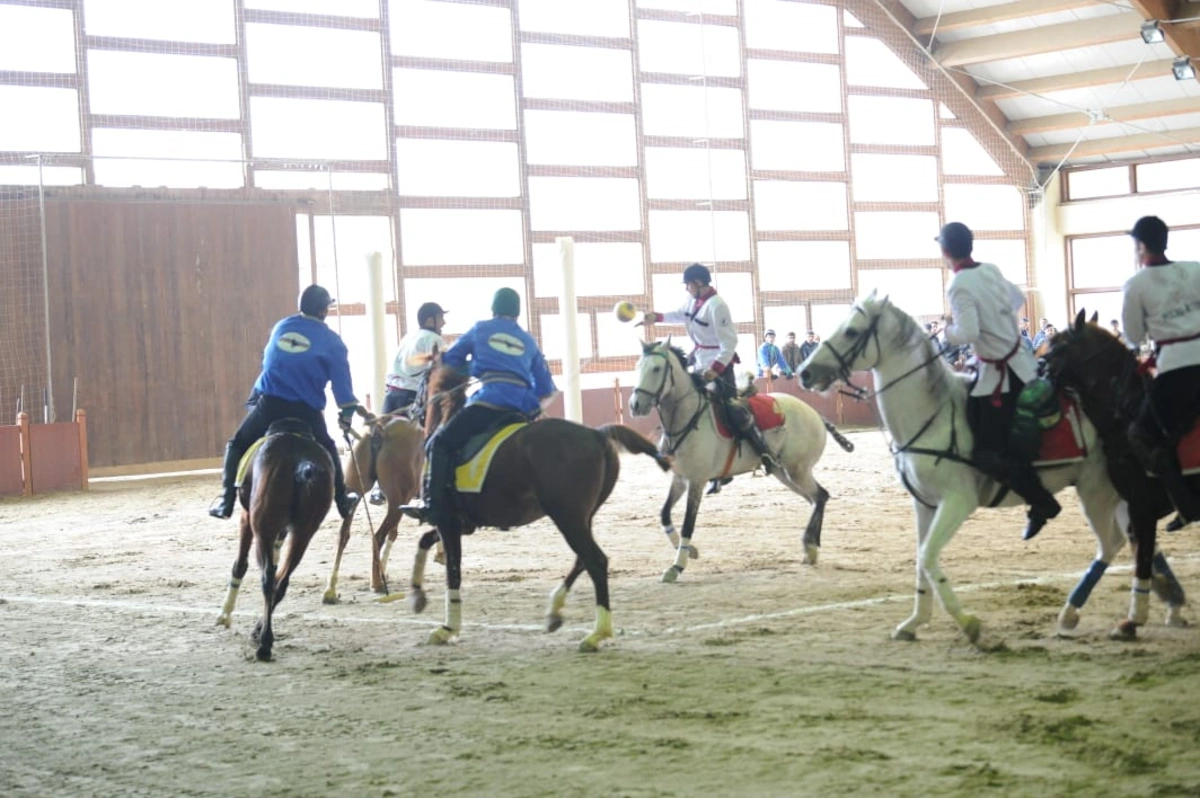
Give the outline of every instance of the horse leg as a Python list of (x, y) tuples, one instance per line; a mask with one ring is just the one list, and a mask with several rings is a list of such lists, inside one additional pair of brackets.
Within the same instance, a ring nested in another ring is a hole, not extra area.
[(1186, 603), (1186, 595), (1182, 586), (1171, 569), (1163, 552), (1157, 550), (1152, 559), (1153, 574), (1152, 583), (1152, 590), (1167, 606), (1166, 625), (1173, 627), (1184, 627), (1188, 625), (1188, 621), (1182, 616), (1182, 610)]
[(322, 598), (323, 603), (330, 605), (338, 603), (339, 599), (337, 589), (338, 576), (344, 551), (350, 538), (350, 530), (353, 516), (343, 519), (340, 528), (338, 544), (333, 567), (327, 581), (327, 585)]
[(411, 590), (409, 599), (410, 609), (415, 613), (421, 613), (427, 607), (427, 595), (423, 588), (425, 567), (429, 551), (436, 543), (440, 543), (439, 532), (434, 528), (422, 535), (418, 542), (418, 549), (415, 556), (410, 586)]
[(1066, 603), (1058, 616), (1058, 633), (1063, 634), (1075, 629), (1079, 622), (1081, 610), (1116, 555), (1124, 545), (1125, 535), (1123, 530), (1131, 529), (1127, 503), (1119, 502), (1114, 506), (1112, 502), (1095, 500), (1083, 503), (1083, 513), (1097, 541), (1097, 552), (1095, 558), (1076, 586), (1069, 595)]
[(1136, 640), (1138, 627), (1147, 624), (1149, 617), (1149, 598), (1152, 584), (1154, 555), (1156, 551), (1157, 521), (1156, 513), (1143, 506), (1129, 506), (1129, 536), (1134, 548), (1135, 565), (1130, 594), (1130, 607), (1127, 617), (1118, 623), (1110, 632), (1110, 640)]
[(913, 503), (916, 520), (917, 546), (915, 607), (912, 614), (892, 632), (892, 639), (900, 641), (915, 641), (917, 628), (929, 622), (932, 614), (932, 594), (928, 578), (921, 566), (920, 553), (934, 517), (934, 510), (914, 499)]
[(929, 531), (918, 552), (918, 560), (928, 582), (932, 584), (945, 611), (952, 616), (972, 643), (978, 640), (981, 629), (980, 620), (975, 616), (964, 613), (948, 579), (940, 568), (940, 554), (962, 524), (977, 506), (975, 498), (952, 494), (941, 502), (934, 514)]
[(300, 528), (293, 526), (289, 536), (290, 542), (287, 553), (282, 566), (278, 570), (276, 580), (277, 581), (274, 604), (275, 608), (282, 602), (286, 594), (292, 573), (300, 563), (310, 543), (320, 524), (314, 524)]
[[(680, 540), (678, 533), (673, 525), (671, 517), (671, 510), (688, 487), (686, 478), (679, 474), (674, 474), (667, 498), (661, 510), (661, 521), (664, 533), (673, 548), (678, 549)], [(689, 555), (692, 560), (700, 557), (697, 547), (689, 546)]]
[(398, 535), (398, 525), (402, 512), (387, 536), (382, 539), (382, 545), (380, 546), (379, 565), (381, 575), (386, 582), (387, 565), (390, 558), (390, 554)]
[[(601, 642), (613, 636), (608, 587), (608, 559), (594, 539), (589, 513), (583, 516), (577, 508), (560, 510), (547, 508), (550, 517), (559, 529), (567, 543), (576, 555), (576, 561), (564, 584), (568, 586), (579, 573), (581, 565), (588, 573), (594, 585), (596, 604), (596, 619), (593, 631), (579, 643), (579, 651), (589, 653), (598, 651)], [(562, 590), (562, 600), (565, 601), (566, 591)]]
[(813, 477), (810, 470), (803, 478), (797, 480), (781, 469), (774, 474), (777, 478), (794, 492), (805, 498), (813, 507), (802, 538), (805, 554), (803, 562), (807, 565), (815, 565), (818, 559), (824, 510), (830, 495)]
[(446, 556), (446, 579), (447, 589), (445, 601), (445, 623), (431, 633), (428, 640), (429, 644), (444, 644), (459, 634), (461, 627), (461, 538), (464, 532), (457, 523), (452, 527), (439, 527), (438, 531), (443, 544)]
[(551, 592), (549, 606), (547, 611), (546, 632), (554, 632), (562, 626), (564, 620), (562, 614), (568, 594), (577, 578), (586, 569), (583, 560), (577, 557), (571, 569), (561, 583)]
[(372, 560), (372, 590), (377, 593), (387, 595), (389, 591), (386, 579), (385, 560), (382, 552), (385, 542), (389, 536), (394, 539), (402, 512), (397, 508), (389, 505), (387, 513), (377, 529), (371, 542)]
[(226, 596), (216, 623), (227, 628), (231, 627), (231, 617), (237, 598), (243, 578), (248, 568), (248, 556), (250, 547), (253, 540), (253, 533), (248, 512), (243, 512), (240, 521), (240, 534), (238, 554), (232, 569), (231, 579), (228, 584)]
[(258, 648), (256, 652), (256, 658), (261, 661), (270, 661), (274, 638), (272, 627), (272, 615), (275, 601), (276, 585), (276, 556), (278, 539), (269, 541), (266, 535), (260, 533), (257, 538), (262, 568), (261, 582), (264, 601), (264, 611), (258, 630)]
[(674, 583), (683, 572), (692, 550), (691, 542), (702, 494), (703, 483), (688, 481), (687, 486), (687, 503), (682, 534), (679, 543), (674, 564), (663, 573), (661, 581), (665, 583)]

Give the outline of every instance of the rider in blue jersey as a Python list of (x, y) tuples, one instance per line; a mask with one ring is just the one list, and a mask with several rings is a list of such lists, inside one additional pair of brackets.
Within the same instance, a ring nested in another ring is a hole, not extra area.
[(345, 430), (359, 405), (352, 391), (347, 349), (342, 339), (324, 323), (328, 310), (335, 302), (324, 287), (313, 285), (305, 289), (299, 300), (299, 312), (276, 323), (264, 350), (262, 370), (247, 405), (250, 411), (226, 446), (222, 478), (222, 493), (208, 512), (214, 517), (227, 520), (232, 514), (236, 500), (235, 478), (240, 460), (252, 444), (265, 435), (272, 422), (285, 418), (296, 418), (308, 423), (315, 439), (325, 447), (333, 461), (335, 481), (335, 500), (340, 514), (345, 518), (352, 510), (359, 496), (347, 492), (338, 451), (328, 432), (322, 412), (326, 403), (325, 386), (330, 383), (340, 410), (339, 425)]
[(519, 327), (520, 297), (512, 288), (500, 288), (494, 296), (492, 306), (493, 318), (476, 324), (447, 350), (442, 358), (442, 365), (467, 371), (482, 384), (469, 399), (465, 407), (441, 426), (427, 442), (426, 451), (429, 467), (421, 501), (401, 508), (408, 515), (436, 526), (452, 523), (454, 519), (448, 512), (447, 491), (452, 487), (454, 454), (473, 436), (488, 429), (503, 417), (518, 412), (531, 420), (540, 414), (545, 401), (552, 397), (556, 389), (545, 359), (534, 338)]

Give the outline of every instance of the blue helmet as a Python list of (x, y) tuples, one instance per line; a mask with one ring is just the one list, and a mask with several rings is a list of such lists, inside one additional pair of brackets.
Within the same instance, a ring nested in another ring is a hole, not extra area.
[(695, 281), (699, 281), (707, 285), (711, 283), (711, 272), (707, 267), (699, 263), (693, 263), (684, 270), (683, 279), (684, 283)]

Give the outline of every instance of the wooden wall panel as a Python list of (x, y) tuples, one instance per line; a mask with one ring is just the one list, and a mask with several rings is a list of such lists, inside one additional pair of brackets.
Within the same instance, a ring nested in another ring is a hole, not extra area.
[(31, 487), (33, 492), (38, 493), (59, 490), (79, 490), (84, 487), (84, 477), (80, 459), (80, 442), (78, 426), (72, 422), (60, 422), (49, 424), (35, 424), (30, 426), (31, 470)]
[(44, 303), (42, 278), (41, 232), (37, 199), (4, 198), (0, 203), (0, 415), (11, 420), (17, 411), (17, 400), (24, 385), (27, 410), (38, 409), (32, 416), (41, 421), (42, 392), (46, 382)]
[(20, 496), (24, 491), (24, 484), (21, 449), (21, 436), (20, 427), (13, 425), (0, 425), (0, 496)]
[(73, 378), (79, 379), (79, 405), (89, 412), (89, 462), (97, 467), (215, 457), (244, 414), (243, 401), (260, 369), (262, 348), (273, 322), (294, 311), (298, 284), (294, 210), (285, 203), (225, 203), (59, 200), (47, 202), (48, 249), (54, 384), (60, 418), (69, 413)]

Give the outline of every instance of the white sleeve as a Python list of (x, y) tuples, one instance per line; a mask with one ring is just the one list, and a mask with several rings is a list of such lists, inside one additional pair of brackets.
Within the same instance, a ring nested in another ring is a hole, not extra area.
[(678, 324), (685, 324), (688, 319), (688, 312), (692, 303), (690, 300), (677, 310), (663, 313), (657, 313), (658, 319), (661, 323)]
[(946, 342), (956, 345), (961, 345), (975, 342), (980, 334), (979, 314), (977, 304), (969, 292), (962, 289), (952, 284), (948, 292), (952, 313), (952, 319), (944, 329), (944, 337)]
[(730, 309), (725, 302), (721, 301), (714, 306), (712, 312), (712, 322), (715, 328), (721, 347), (715, 361), (725, 367), (729, 366), (735, 354), (738, 341), (736, 329), (732, 320)]
[(1017, 286), (1006, 279), (1006, 283), (1010, 296), (1011, 309), (1015, 312), (1019, 311), (1025, 303), (1025, 297), (1024, 292)]
[(1131, 277), (1125, 284), (1123, 290), (1122, 327), (1127, 341), (1134, 346), (1139, 346), (1147, 336), (1147, 331), (1145, 321), (1145, 311), (1141, 301), (1138, 281)]

